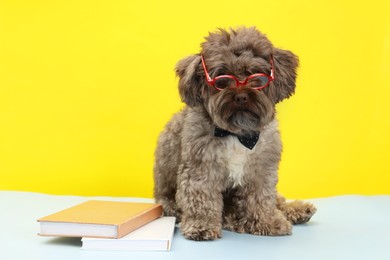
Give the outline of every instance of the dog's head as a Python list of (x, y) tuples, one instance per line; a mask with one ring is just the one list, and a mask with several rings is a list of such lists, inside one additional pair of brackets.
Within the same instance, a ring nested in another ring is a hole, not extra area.
[(202, 106), (206, 109), (215, 125), (238, 135), (245, 135), (259, 130), (273, 120), (275, 112), (275, 104), (292, 95), (295, 89), (296, 71), (298, 64), (298, 58), (292, 52), (275, 48), (265, 36), (253, 27), (243, 28), (228, 31), (221, 29), (215, 33), (210, 33), (205, 42), (201, 44), (202, 50), (200, 54), (187, 57), (176, 64), (176, 72), (179, 78), (179, 91), (183, 101), (191, 107)]

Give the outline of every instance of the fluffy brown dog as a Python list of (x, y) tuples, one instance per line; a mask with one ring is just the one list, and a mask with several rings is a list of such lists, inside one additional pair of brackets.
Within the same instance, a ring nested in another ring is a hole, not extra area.
[(178, 62), (176, 72), (179, 78), (179, 93), (187, 106), (180, 112), (174, 115), (161, 134), (155, 156), (154, 180), (155, 184), (154, 194), (157, 202), (162, 204), (166, 215), (177, 216), (182, 234), (187, 238), (195, 240), (211, 240), (221, 237), (221, 229), (260, 235), (284, 235), (291, 234), (292, 224), (307, 222), (316, 211), (313, 205), (299, 201), (287, 202), (276, 191), (278, 165), (281, 157), (282, 146), (275, 117), (275, 104), (288, 97), (294, 93), (298, 59), (292, 52), (275, 48), (266, 37), (254, 28), (240, 28), (236, 30), (222, 30), (209, 34), (202, 46), (201, 54), (190, 56)]

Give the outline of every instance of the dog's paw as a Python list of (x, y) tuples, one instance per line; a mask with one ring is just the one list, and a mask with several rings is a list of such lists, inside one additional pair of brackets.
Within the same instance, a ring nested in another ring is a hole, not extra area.
[(278, 236), (291, 235), (292, 233), (292, 226), (290, 222), (288, 220), (284, 219), (276, 219), (270, 226), (268, 235), (271, 236)]
[(288, 221), (287, 220), (282, 218), (277, 218), (279, 219), (273, 219), (270, 221), (265, 222), (267, 223), (258, 223), (249, 226), (246, 231), (251, 234), (255, 235), (268, 236), (280, 236), (291, 235), (292, 233), (292, 224)]
[(317, 210), (315, 206), (313, 204), (305, 202), (298, 200), (290, 202), (287, 202), (285, 206), (283, 212), (287, 219), (288, 220), (293, 224), (300, 224), (308, 222), (311, 218), (316, 212)]
[(199, 241), (214, 240), (220, 238), (221, 238), (221, 227), (219, 226), (215, 226), (205, 225), (201, 223), (198, 221), (191, 221), (185, 223), (181, 222), (180, 225), (181, 232), (184, 236), (186, 238), (192, 240)]
[(292, 234), (292, 225), (286, 218), (279, 210), (274, 210), (276, 211), (271, 211), (265, 214), (254, 219), (253, 218), (249, 219), (240, 219), (241, 224), (237, 224), (234, 231), (241, 231), (242, 226), (245, 233), (262, 236), (283, 236)]
[(221, 231), (219, 230), (211, 230), (203, 229), (205, 230), (199, 229), (194, 229), (192, 230), (184, 231), (183, 233), (184, 237), (191, 240), (200, 241), (214, 240), (220, 238), (221, 238)]

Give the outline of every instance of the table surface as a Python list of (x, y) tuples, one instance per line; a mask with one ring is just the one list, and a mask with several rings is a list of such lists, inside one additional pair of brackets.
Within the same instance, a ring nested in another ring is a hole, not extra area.
[(301, 259), (331, 260), (344, 259), (390, 259), (390, 196), (342, 196), (309, 200), (317, 206), (318, 211), (308, 224), (294, 226), (293, 235), (281, 237), (264, 237), (223, 231), (223, 239), (207, 242), (197, 242), (184, 239), (176, 227), (171, 251), (158, 252), (104, 251), (80, 250), (81, 242), (79, 238), (64, 238), (42, 237), (38, 236), (39, 226), (36, 219), (90, 199), (102, 199), (123, 201), (150, 202), (151, 199), (102, 197), (61, 196), (24, 192), (0, 191), (0, 197), (1, 241), (0, 260), (16, 260), (27, 259), (31, 260), (60, 259), (74, 260), (83, 259), (103, 260), (110, 259), (120, 260), (125, 259), (198, 259)]

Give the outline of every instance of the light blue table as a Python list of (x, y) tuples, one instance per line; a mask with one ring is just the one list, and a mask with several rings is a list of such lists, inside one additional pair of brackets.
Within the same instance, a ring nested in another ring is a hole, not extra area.
[[(39, 225), (35, 219), (87, 200), (93, 197), (61, 196), (46, 195), (35, 193), (0, 191), (0, 222), (1, 228), (0, 235), (1, 241), (0, 260), (59, 260), (63, 259), (70, 260), (89, 259), (93, 260), (150, 259), (178, 259), (182, 260), (195, 259), (199, 260), (216, 259), (235, 259), (239, 260), (252, 259), (297, 259), (334, 260), (339, 259), (390, 260), (390, 196), (344, 196), (311, 200), (318, 207), (318, 211), (309, 224), (294, 227), (293, 236), (279, 237), (261, 237), (224, 231), (222, 239), (209, 242), (195, 242), (184, 239), (177, 229), (175, 233), (171, 251), (165, 252), (94, 251), (80, 250), (81, 244), (80, 239), (74, 238), (55, 238), (38, 236)], [(105, 199), (127, 201), (151, 201), (146, 199), (94, 197), (92, 199)]]

